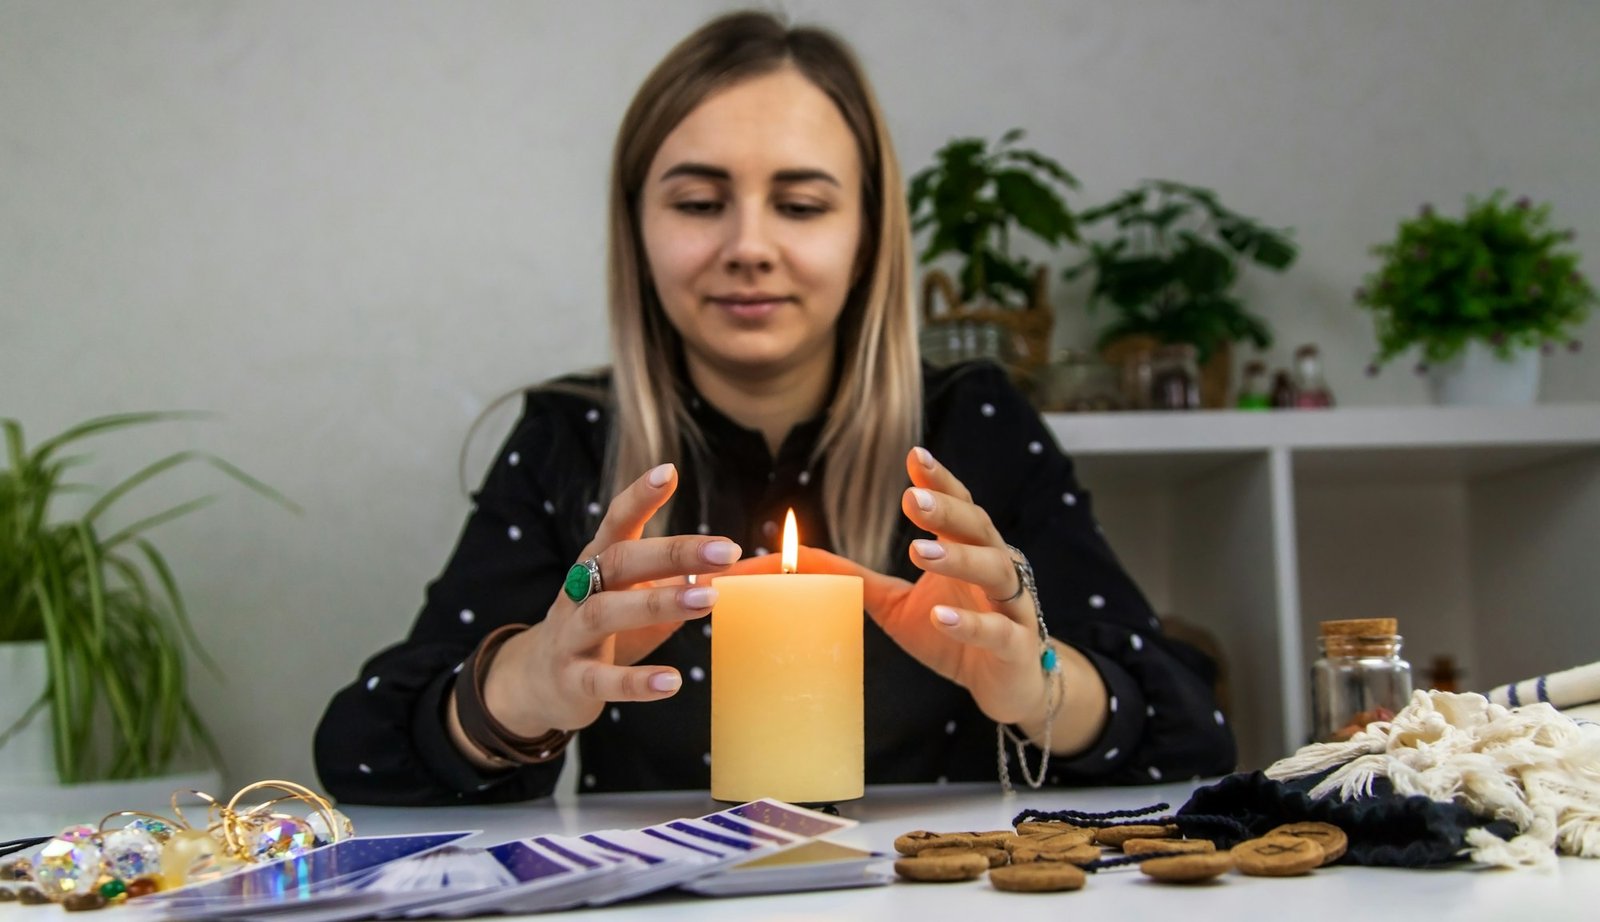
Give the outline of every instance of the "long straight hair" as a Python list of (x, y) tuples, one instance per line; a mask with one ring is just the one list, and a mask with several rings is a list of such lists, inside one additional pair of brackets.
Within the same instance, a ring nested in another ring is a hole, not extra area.
[[(681, 338), (667, 319), (651, 280), (640, 228), (640, 196), (651, 163), (668, 134), (709, 95), (743, 81), (791, 66), (833, 100), (854, 136), (862, 165), (863, 226), (858, 278), (849, 291), (836, 328), (837, 384), (812, 462), (826, 458), (821, 497), (835, 551), (865, 565), (885, 570), (900, 513), (898, 495), (907, 483), (904, 456), (921, 437), (922, 395), (912, 296), (912, 264), (909, 222), (899, 166), (876, 99), (853, 53), (837, 35), (814, 27), (790, 27), (771, 14), (753, 11), (729, 14), (711, 21), (677, 45), (647, 77), (622, 120), (614, 152), (609, 205), (609, 304), (615, 409), (604, 482), (613, 496), (649, 467), (664, 461), (685, 462), (685, 453), (702, 456), (705, 440), (685, 406), (686, 375)], [(669, 515), (664, 512), (651, 521), (650, 533), (663, 533)]]

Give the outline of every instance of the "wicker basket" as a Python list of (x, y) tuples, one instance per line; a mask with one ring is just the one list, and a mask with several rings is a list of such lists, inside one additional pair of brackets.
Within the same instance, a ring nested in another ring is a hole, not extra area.
[(961, 303), (958, 288), (948, 274), (938, 269), (929, 271), (924, 278), (922, 297), (923, 328), (962, 323), (987, 324), (1001, 328), (1009, 334), (1007, 368), (1021, 379), (1032, 380), (1049, 358), (1053, 313), (1046, 297), (1048, 270), (1041, 266), (1035, 272), (1029, 306), (1021, 309), (1000, 307), (992, 304), (972, 305)]

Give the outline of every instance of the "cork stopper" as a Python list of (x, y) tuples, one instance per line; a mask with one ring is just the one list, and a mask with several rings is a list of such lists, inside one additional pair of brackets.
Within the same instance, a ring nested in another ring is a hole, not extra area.
[(1319, 626), (1321, 635), (1325, 637), (1374, 637), (1398, 634), (1398, 621), (1393, 618), (1374, 618), (1368, 619), (1322, 621)]
[(1382, 657), (1396, 655), (1399, 648), (1398, 621), (1393, 618), (1375, 618), (1346, 620), (1324, 621), (1320, 623), (1321, 645), (1328, 656), (1339, 656)]

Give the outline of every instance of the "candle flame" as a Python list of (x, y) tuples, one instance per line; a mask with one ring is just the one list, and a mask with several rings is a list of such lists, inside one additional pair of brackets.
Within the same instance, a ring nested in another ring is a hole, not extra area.
[(798, 568), (798, 543), (796, 521), (792, 507), (787, 511), (783, 533), (781, 557), (782, 573), (796, 573)]

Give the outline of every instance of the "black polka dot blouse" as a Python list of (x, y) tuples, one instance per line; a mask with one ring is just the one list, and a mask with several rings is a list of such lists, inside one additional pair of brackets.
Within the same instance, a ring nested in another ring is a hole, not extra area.
[[(323, 785), (343, 802), (417, 805), (525, 800), (551, 794), (562, 763), (486, 772), (469, 763), (449, 740), (442, 715), (458, 666), (482, 636), (502, 624), (536, 622), (556, 598), (564, 576), (598, 527), (605, 503), (600, 480), (608, 431), (608, 406), (558, 387), (529, 390), (523, 414), (487, 474), (458, 543), (406, 638), (372, 657), (330, 704), (315, 734), (315, 757)], [(925, 446), (967, 486), (1004, 537), (1032, 560), (1050, 633), (1087, 655), (1109, 690), (1111, 714), (1101, 737), (1081, 754), (1051, 760), (1047, 781), (1058, 786), (1143, 783), (1230, 772), (1236, 756), (1232, 735), (1210, 694), (1211, 665), (1201, 654), (1162, 635), (1158, 620), (1105, 541), (1070, 462), (1032, 408), (994, 365), (975, 363), (925, 371)], [(794, 508), (802, 536), (819, 547), (827, 534), (820, 497), (827, 461), (811, 458), (823, 418), (794, 427), (773, 458), (761, 434), (737, 425), (708, 403), (691, 395), (690, 408), (708, 440), (709, 467), (683, 466), (670, 531), (727, 535), (753, 555), (778, 550), (784, 511)], [(870, 784), (996, 780), (996, 730), (964, 690), (912, 660), (868, 618), (865, 629), (866, 781)], [(659, 703), (612, 703), (576, 738), (580, 792), (709, 788), (710, 631), (713, 618), (688, 622), (645, 661), (677, 668), (685, 679), (679, 694)], [(905, 548), (920, 532), (904, 520), (890, 557), (895, 575), (917, 578)], [(604, 392), (608, 378), (574, 376), (563, 381)]]

